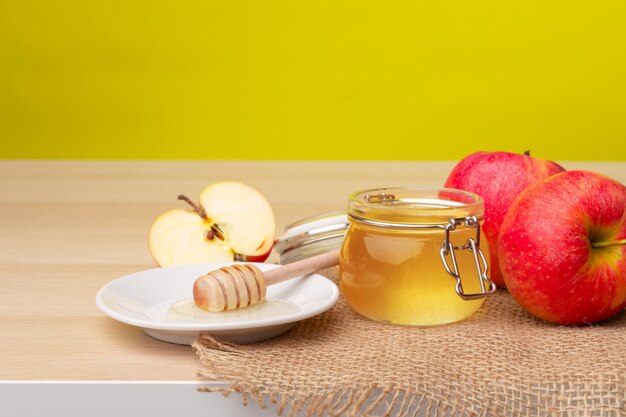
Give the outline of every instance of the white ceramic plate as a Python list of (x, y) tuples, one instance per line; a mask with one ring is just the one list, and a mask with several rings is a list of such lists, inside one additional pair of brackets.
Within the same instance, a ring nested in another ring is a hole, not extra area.
[[(327, 310), (336, 303), (339, 293), (338, 288), (333, 282), (318, 274), (311, 274), (280, 283), (267, 288), (267, 301), (259, 305), (224, 313), (206, 313), (193, 306), (192, 288), (196, 278), (210, 271), (229, 264), (209, 264), (172, 266), (148, 270), (124, 276), (105, 285), (96, 295), (96, 305), (107, 315), (119, 321), (142, 328), (148, 335), (163, 341), (180, 344), (191, 344), (201, 332), (207, 332), (213, 336), (240, 343), (250, 343), (270, 338), (286, 332), (299, 321), (314, 316)], [(262, 270), (272, 269), (278, 265), (255, 263)]]

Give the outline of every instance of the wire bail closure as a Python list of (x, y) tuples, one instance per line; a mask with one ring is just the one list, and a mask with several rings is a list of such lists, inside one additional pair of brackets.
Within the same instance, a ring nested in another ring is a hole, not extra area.
[[(488, 265), (484, 255), (480, 248), (480, 223), (475, 215), (467, 217), (458, 219), (449, 219), (448, 223), (445, 227), (445, 239), (440, 251), (440, 256), (447, 273), (453, 277), (456, 281), (455, 291), (463, 300), (473, 300), (480, 299), (495, 292), (498, 287), (487, 277)], [(469, 250), (473, 255), (480, 285), (481, 291), (477, 293), (465, 293), (458, 268), (455, 254), (455, 250)], [(476, 239), (470, 238), (463, 246), (454, 246), (450, 240), (450, 232), (455, 230), (460, 225), (467, 227), (476, 229)], [(447, 259), (449, 255), (452, 265), (452, 270)]]

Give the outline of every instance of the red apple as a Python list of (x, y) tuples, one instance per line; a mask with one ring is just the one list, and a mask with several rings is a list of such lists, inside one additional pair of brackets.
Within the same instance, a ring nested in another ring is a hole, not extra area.
[(597, 173), (585, 171), (568, 171), (546, 179), (527, 188), (513, 203), (503, 221), (498, 243), (501, 269), (509, 292), (527, 311), (544, 320), (562, 324), (580, 324), (597, 322), (618, 313), (626, 306), (626, 186)]
[(192, 210), (175, 209), (167, 212), (158, 217), (151, 227), (148, 240), (150, 252), (158, 265), (163, 266), (192, 263), (241, 261), (262, 262), (268, 257), (273, 246), (275, 233), (275, 222), (272, 208), (263, 195), (250, 186), (237, 182), (219, 182), (206, 187), (200, 195), (200, 204), (196, 205), (187, 196), (178, 196), (191, 206)]
[(504, 283), (498, 261), (497, 239), (502, 221), (513, 200), (528, 186), (538, 181), (565, 170), (564, 168), (552, 161), (531, 157), (528, 153), (520, 154), (505, 152), (476, 152), (462, 159), (453, 169), (445, 183), (445, 187), (463, 190), (477, 194), (483, 198), (485, 206), (483, 230), (490, 248), (490, 278), (498, 286), (503, 287)]

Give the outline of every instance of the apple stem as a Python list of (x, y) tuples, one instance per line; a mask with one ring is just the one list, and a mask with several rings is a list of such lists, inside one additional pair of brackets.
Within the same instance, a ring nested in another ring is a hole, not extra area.
[(530, 156), (530, 150), (526, 150), (523, 154), (523, 155), (528, 156)]
[(190, 198), (184, 195), (178, 195), (178, 200), (182, 200), (189, 204), (200, 217), (205, 220), (209, 220), (203, 208), (194, 203)]
[(602, 248), (611, 246), (615, 246), (626, 245), (626, 239), (622, 239), (622, 240), (609, 241), (601, 242), (594, 242), (591, 244), (592, 248)]

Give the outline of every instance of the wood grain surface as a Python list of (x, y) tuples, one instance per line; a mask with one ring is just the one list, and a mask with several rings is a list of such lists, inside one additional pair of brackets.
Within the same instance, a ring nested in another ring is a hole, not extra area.
[[(152, 339), (140, 329), (110, 319), (98, 310), (94, 301), (96, 293), (106, 283), (122, 275), (154, 267), (148, 251), (146, 239), (150, 225), (157, 215), (171, 208), (183, 206), (175, 197), (182, 192), (195, 199), (206, 184), (221, 180), (238, 180), (252, 185), (265, 195), (274, 208), (279, 235), (287, 224), (311, 215), (345, 209), (349, 193), (362, 189), (389, 186), (442, 186), (454, 162), (314, 162), (166, 161), (0, 161), (0, 380), (153, 380), (194, 381), (198, 362), (191, 347), (168, 344)], [(561, 162), (567, 169), (594, 169), (626, 184), (626, 162)]]

